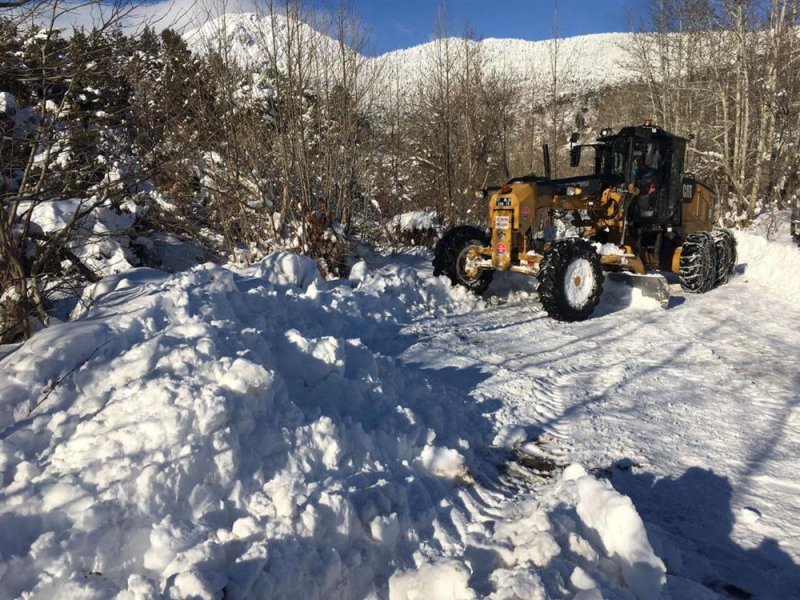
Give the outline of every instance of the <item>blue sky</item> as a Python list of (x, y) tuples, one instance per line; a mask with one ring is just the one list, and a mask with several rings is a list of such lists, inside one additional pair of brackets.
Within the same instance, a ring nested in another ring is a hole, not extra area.
[[(554, 13), (554, 0), (432, 0), (352, 0), (355, 11), (371, 32), (372, 55), (399, 48), (405, 48), (429, 41), (433, 35), (436, 18), (440, 5), (444, 5), (451, 34), (461, 35), (468, 23), (478, 38), (501, 37), (535, 40), (547, 39), (551, 35)], [(558, 36), (569, 36), (593, 33), (630, 31), (627, 14), (630, 10), (635, 27), (647, 15), (649, 0), (558, 0)], [(311, 2), (322, 4), (322, 0)]]

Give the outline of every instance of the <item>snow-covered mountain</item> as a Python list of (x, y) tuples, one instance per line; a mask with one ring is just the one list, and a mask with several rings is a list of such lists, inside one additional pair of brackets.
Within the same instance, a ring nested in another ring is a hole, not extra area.
[[(208, 20), (198, 27), (187, 29), (182, 35), (192, 50), (199, 53), (212, 49), (224, 48), (228, 55), (238, 60), (241, 64), (257, 68), (267, 62), (267, 53), (274, 53), (280, 63), (285, 57), (285, 39), (290, 35), (300, 44), (308, 48), (313, 47), (316, 51), (332, 55), (338, 51), (338, 42), (301, 21), (293, 21), (280, 14), (266, 15), (251, 13), (230, 13)], [(291, 29), (291, 33), (286, 32)]]
[[(510, 73), (516, 78), (528, 80), (538, 85), (546, 84), (550, 75), (554, 48), (561, 87), (566, 92), (591, 90), (630, 79), (632, 73), (625, 66), (626, 48), (637, 34), (627, 33), (605, 33), (558, 39), (556, 45), (550, 40), (537, 41), (492, 38), (466, 42), (472, 47), (480, 50), (486, 70)], [(194, 51), (202, 52), (209, 47), (217, 47), (223, 39), (226, 49), (243, 64), (258, 67), (265, 59), (265, 51), (282, 54), (282, 40), (289, 25), (287, 18), (281, 15), (264, 15), (253, 13), (223, 15), (185, 32), (184, 37)], [(384, 78), (397, 80), (401, 87), (412, 86), (426, 75), (426, 68), (434, 59), (437, 43), (447, 43), (453, 51), (466, 41), (460, 38), (450, 38), (393, 51), (376, 57), (364, 59), (375, 65)], [(340, 51), (339, 43), (327, 35), (304, 23), (295, 23), (294, 34), (323, 53), (336, 53)]]
[[(623, 81), (631, 77), (630, 71), (623, 66), (625, 58), (625, 47), (636, 34), (622, 33), (608, 33), (572, 37), (557, 40), (557, 57), (562, 83), (571, 90), (594, 89)], [(551, 70), (551, 53), (553, 49), (553, 42), (549, 40), (539, 41), (490, 38), (470, 43), (480, 48), (487, 69), (510, 73), (516, 77), (545, 83)], [(425, 73), (422, 67), (434, 55), (436, 42), (430, 42), (410, 48), (393, 51), (373, 59), (386, 66), (389, 72), (396, 73), (402, 82), (413, 83)], [(450, 44), (464, 43), (460, 38), (450, 38)]]

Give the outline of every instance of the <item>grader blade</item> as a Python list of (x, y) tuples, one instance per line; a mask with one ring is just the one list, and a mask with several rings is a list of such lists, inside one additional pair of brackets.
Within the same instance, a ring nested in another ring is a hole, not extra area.
[(667, 308), (670, 297), (669, 284), (665, 277), (659, 274), (637, 274), (626, 272), (611, 272), (606, 274), (610, 280), (623, 283), (631, 288), (640, 290), (643, 296), (647, 298), (652, 298), (656, 300), (661, 304), (662, 308)]

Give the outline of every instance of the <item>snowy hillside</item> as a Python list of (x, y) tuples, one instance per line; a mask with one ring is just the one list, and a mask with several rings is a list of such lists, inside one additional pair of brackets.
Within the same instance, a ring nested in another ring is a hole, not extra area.
[[(285, 58), (284, 40), (290, 36), (308, 46), (318, 46), (322, 52), (334, 55), (338, 50), (338, 43), (330, 37), (299, 21), (291, 21), (281, 14), (263, 15), (253, 13), (234, 13), (222, 15), (204, 22), (201, 26), (186, 30), (183, 37), (194, 51), (201, 53), (210, 48), (219, 48), (221, 44), (240, 64), (257, 68), (266, 62), (265, 50), (275, 54), (279, 65), (282, 65)], [(291, 28), (291, 34), (286, 32)]]
[(596, 318), (568, 325), (546, 318), (523, 279), (499, 279), (486, 299), (474, 298), (431, 276), (428, 255), (374, 256), (355, 266), (352, 280), (321, 281), (311, 260), (279, 253), (246, 270), (204, 265), (172, 276), (145, 268), (110, 277), (88, 290), (72, 321), (50, 327), (0, 361), (0, 527), (0, 598), (123, 598), (636, 598), (797, 597), (800, 581), (796, 457), (800, 448), (797, 406), (797, 290), (775, 286), (768, 269), (781, 269), (788, 281), (800, 281), (800, 251), (786, 242), (767, 242), (754, 233), (740, 235), (740, 273), (730, 284), (702, 296), (675, 297), (666, 311), (630, 297), (625, 289), (610, 287)]
[[(631, 73), (623, 66), (626, 59), (626, 46), (635, 34), (623, 33), (610, 33), (570, 37), (558, 41), (558, 63), (564, 91), (584, 91), (622, 82), (631, 77)], [(518, 39), (490, 39), (472, 43), (480, 48), (485, 59), (487, 70), (509, 73), (520, 79), (529, 79), (545, 84), (550, 68), (550, 51), (551, 41), (530, 41)], [(431, 42), (407, 49), (393, 51), (376, 58), (386, 73), (394, 73), (404, 85), (413, 85), (425, 71), (420, 66), (433, 59), (435, 43)], [(452, 37), (451, 44), (459, 44), (463, 41)]]
[[(572, 37), (559, 40), (557, 54), (562, 88), (564, 92), (599, 88), (624, 81), (633, 75), (624, 67), (627, 46), (636, 34), (624, 33), (607, 33)], [(217, 47), (222, 39), (228, 50), (243, 64), (257, 67), (265, 61), (265, 49), (280, 56), (283, 51), (281, 45), (287, 26), (287, 19), (280, 15), (261, 15), (252, 13), (226, 15), (212, 19), (200, 26), (186, 31), (183, 36), (194, 50), (201, 52), (210, 47)], [(518, 78), (544, 82), (550, 69), (550, 41), (530, 41), (518, 39), (487, 39), (469, 43), (481, 49), (486, 70), (508, 73)], [(396, 50), (368, 60), (387, 79), (396, 80), (402, 89), (411, 89), (427, 71), (425, 65), (435, 60), (436, 42), (430, 42), (406, 49)], [(321, 52), (335, 55), (340, 49), (335, 40), (305, 24), (300, 24), (296, 35), (319, 47)], [(448, 43), (455, 47), (464, 41), (458, 38), (450, 38)]]

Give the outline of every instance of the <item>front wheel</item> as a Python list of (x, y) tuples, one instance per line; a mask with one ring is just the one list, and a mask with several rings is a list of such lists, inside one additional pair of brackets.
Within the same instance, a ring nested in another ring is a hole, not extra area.
[(473, 226), (457, 226), (446, 232), (435, 247), (433, 264), (435, 277), (442, 274), (447, 275), (453, 285), (461, 285), (477, 294), (482, 294), (489, 286), (493, 277), (493, 270), (473, 270), (468, 267), (467, 256), (471, 248), (476, 246), (485, 247), (489, 245), (490, 241), (486, 232)]
[(546, 312), (555, 319), (569, 322), (585, 320), (591, 315), (600, 300), (604, 278), (600, 258), (592, 245), (585, 240), (577, 239), (557, 241), (545, 252), (540, 265), (539, 282), (539, 298)]

